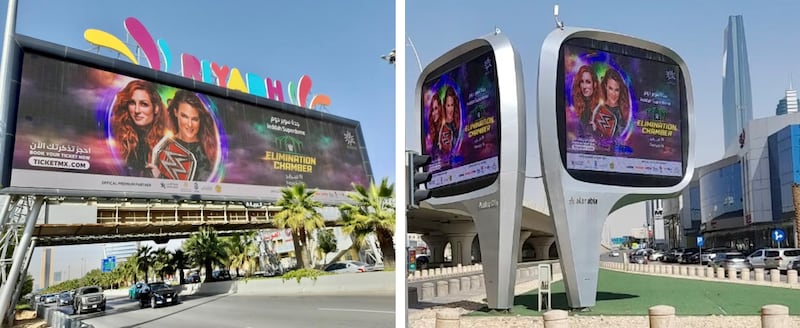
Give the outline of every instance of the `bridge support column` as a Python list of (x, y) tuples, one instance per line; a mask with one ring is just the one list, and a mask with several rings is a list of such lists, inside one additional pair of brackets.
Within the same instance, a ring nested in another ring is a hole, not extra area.
[(535, 260), (546, 260), (550, 258), (549, 255), (550, 248), (555, 241), (555, 237), (536, 237), (532, 239), (532, 244), (534, 248), (535, 254)]
[(522, 261), (524, 245), (526, 244), (525, 241), (531, 236), (532, 232), (530, 231), (521, 231), (520, 234), (520, 239), (517, 260), (518, 263), (521, 263)]
[(31, 244), (35, 224), (39, 214), (44, 198), (40, 196), (33, 196), (32, 202), (29, 206), (22, 235), (18, 242), (13, 254), (13, 262), (5, 283), (0, 288), (0, 313), (4, 314), (0, 316), (0, 321), (5, 321), (5, 312), (10, 306), (14, 292), (21, 275), (23, 262)]
[(421, 238), (426, 244), (430, 251), (431, 257), (431, 262), (439, 264), (444, 262), (444, 249), (447, 241), (443, 235), (423, 235)]
[(455, 267), (457, 264), (466, 265), (472, 265), (472, 243), (478, 233), (463, 233), (461, 234), (448, 234), (447, 236), (451, 245), (452, 257), (452, 263)]

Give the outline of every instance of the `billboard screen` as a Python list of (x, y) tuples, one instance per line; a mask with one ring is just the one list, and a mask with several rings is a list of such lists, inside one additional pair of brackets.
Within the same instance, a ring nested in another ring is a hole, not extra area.
[(632, 182), (633, 186), (653, 183), (660, 186), (679, 183), (685, 171), (684, 131), (686, 110), (685, 87), (680, 66), (665, 56), (639, 48), (603, 41), (577, 38), (566, 41), (561, 47), (559, 77), (564, 83), (559, 83), (560, 139), (562, 146), (562, 158), (569, 173), (580, 180), (616, 184), (625, 184), (625, 180), (619, 180), (614, 176), (627, 175), (655, 177), (656, 180)]
[(500, 114), (499, 93), (494, 53), (489, 45), (468, 53), (429, 75), (424, 81), (422, 87), (422, 153), (431, 156), (431, 162), (425, 169), (433, 175), (427, 186), (434, 196), (459, 193), (453, 189), (463, 186), (470, 186), (465, 189), (475, 189), (489, 184), (495, 180), (499, 171)]
[(26, 52), (23, 57), (17, 116), (16, 135), (12, 164), (11, 187), (61, 190), (59, 194), (75, 191), (146, 194), (154, 197), (195, 196), (205, 199), (270, 200), (279, 199), (281, 187), (302, 182), (312, 188), (319, 188), (317, 199), (324, 202), (337, 202), (346, 199), (344, 192), (352, 190), (351, 183), (366, 185), (369, 181), (360, 128), (355, 121), (320, 119), (318, 113), (305, 115), (193, 91), (33, 53)]

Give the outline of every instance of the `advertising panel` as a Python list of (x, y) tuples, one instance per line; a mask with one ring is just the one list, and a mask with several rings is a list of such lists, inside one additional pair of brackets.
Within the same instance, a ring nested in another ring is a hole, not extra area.
[(564, 141), (566, 169), (572, 170), (667, 177), (680, 179), (683, 175), (684, 155), (682, 135), (682, 71), (676, 63), (650, 55), (641, 50), (637, 53), (633, 47), (601, 42), (581, 42), (580, 38), (566, 41), (562, 48), (563, 81)]
[(433, 174), (431, 180), (426, 186), (435, 193), (436, 188), (448, 187), (482, 178), (490, 178), (494, 180), (499, 171), (499, 138), (500, 134), (499, 95), (496, 67), (494, 52), (489, 48), (466, 62), (462, 62), (441, 74), (432, 74), (422, 85), (422, 153), (431, 156), (431, 162), (425, 169)]
[(10, 187), (58, 189), (119, 193), (124, 192), (170, 195), (199, 195), (203, 199), (271, 200), (279, 198), (281, 187), (301, 183), (319, 189), (317, 199), (324, 202), (337, 202), (346, 199), (345, 192), (352, 190), (351, 183), (366, 185), (369, 181), (363, 151), (360, 129), (356, 121), (351, 125), (254, 105), (230, 99), (192, 91), (31, 53), (24, 53)]

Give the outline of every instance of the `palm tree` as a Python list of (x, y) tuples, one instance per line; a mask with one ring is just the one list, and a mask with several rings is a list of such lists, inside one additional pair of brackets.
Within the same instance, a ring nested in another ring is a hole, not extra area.
[(137, 252), (135, 256), (137, 259), (137, 270), (144, 272), (144, 281), (148, 283), (148, 277), (149, 269), (153, 266), (152, 246), (148, 245), (140, 247)]
[(193, 233), (183, 246), (184, 250), (190, 259), (205, 268), (205, 281), (209, 282), (213, 280), (212, 271), (214, 265), (220, 265), (224, 264), (224, 260), (227, 256), (224, 243), (213, 228), (209, 227), (201, 227), (198, 232)]
[(354, 192), (348, 193), (348, 198), (353, 202), (340, 205), (343, 231), (352, 235), (356, 245), (362, 246), (366, 236), (371, 232), (375, 232), (382, 252), (384, 265), (388, 267), (394, 267), (395, 254), (393, 238), (396, 219), (394, 201), (394, 184), (388, 183), (388, 178), (383, 178), (379, 186), (371, 182), (368, 189), (360, 185), (353, 185)]
[(132, 278), (132, 282), (134, 283), (138, 281), (139, 265), (138, 263), (140, 259), (136, 256), (129, 256), (118, 268), (123, 272), (123, 276), (127, 279), (128, 278)]
[(184, 269), (189, 265), (189, 259), (184, 251), (179, 249), (172, 254), (171, 261), (171, 266), (179, 271), (179, 282), (181, 285), (185, 283), (184, 273)]
[(308, 248), (308, 233), (314, 230), (325, 226), (323, 219), (317, 209), (321, 207), (321, 203), (313, 199), (316, 190), (307, 190), (305, 184), (300, 183), (290, 187), (283, 188), (281, 197), (275, 204), (283, 209), (275, 215), (273, 219), (274, 223), (277, 228), (283, 229), (287, 227), (291, 229), (297, 262), (298, 266), (302, 265), (302, 268), (310, 268)]
[(171, 266), (172, 260), (172, 253), (165, 248), (161, 248), (153, 252), (153, 268), (156, 274), (158, 274), (162, 282), (165, 280), (165, 275), (172, 273), (176, 270)]
[(226, 239), (227, 241), (227, 249), (229, 256), (231, 266), (235, 266), (235, 268), (237, 278), (240, 274), (240, 268), (247, 266), (248, 268), (248, 276), (257, 265), (259, 251), (254, 241), (257, 233), (258, 232), (252, 230), (244, 233), (245, 234), (236, 233)]

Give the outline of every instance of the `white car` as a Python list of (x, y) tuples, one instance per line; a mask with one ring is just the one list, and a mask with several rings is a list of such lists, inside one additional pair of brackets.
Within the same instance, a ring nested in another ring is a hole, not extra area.
[(620, 256), (620, 252), (617, 250), (612, 250), (609, 254), (609, 256), (614, 257), (618, 257)]
[(344, 261), (340, 262), (333, 263), (325, 267), (324, 271), (328, 272), (337, 273), (357, 273), (370, 271), (368, 269), (368, 264), (358, 261)]

